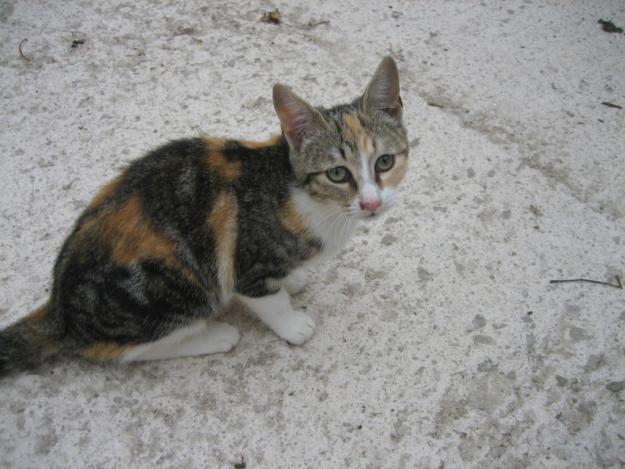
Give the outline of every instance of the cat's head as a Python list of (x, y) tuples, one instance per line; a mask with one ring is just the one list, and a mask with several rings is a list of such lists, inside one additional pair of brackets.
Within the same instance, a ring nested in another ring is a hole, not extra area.
[(341, 105), (328, 109), (311, 106), (285, 86), (278, 84), (273, 88), (273, 102), (282, 127), (283, 133), (290, 147), (290, 160), (297, 179), (312, 198), (325, 203), (335, 203), (347, 214), (355, 218), (367, 218), (384, 212), (393, 205), (397, 186), (407, 171), (409, 146), (405, 129), (402, 123), (402, 105), (397, 67), (392, 58), (387, 57), (382, 60), (363, 95), (347, 105)]

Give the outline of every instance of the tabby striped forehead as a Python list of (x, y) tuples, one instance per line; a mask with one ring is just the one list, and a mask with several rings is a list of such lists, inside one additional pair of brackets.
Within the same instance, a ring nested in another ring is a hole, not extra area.
[[(354, 105), (345, 105), (325, 111), (325, 116), (334, 128), (333, 148), (329, 148), (334, 156), (340, 156), (342, 160), (350, 160), (354, 163), (360, 162), (362, 157), (378, 156), (383, 153), (389, 152), (398, 153), (404, 151), (406, 144), (405, 130), (394, 122), (387, 120), (373, 117), (363, 112)], [(340, 162), (337, 157), (335, 162)]]

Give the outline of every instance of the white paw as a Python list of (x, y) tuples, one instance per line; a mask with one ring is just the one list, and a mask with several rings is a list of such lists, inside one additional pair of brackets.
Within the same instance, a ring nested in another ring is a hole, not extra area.
[(296, 345), (300, 345), (307, 341), (314, 333), (315, 325), (313, 320), (306, 314), (297, 310), (292, 310), (281, 314), (279, 319), (274, 322), (272, 329), (277, 335), (291, 344)]
[(211, 353), (224, 353), (229, 351), (236, 346), (240, 338), (240, 334), (237, 328), (226, 323), (218, 322), (209, 323), (208, 328), (202, 337), (216, 350)]
[(284, 279), (283, 284), (284, 287), (290, 295), (294, 295), (301, 291), (305, 287), (306, 283), (306, 276), (304, 272), (297, 270), (292, 272), (289, 276)]

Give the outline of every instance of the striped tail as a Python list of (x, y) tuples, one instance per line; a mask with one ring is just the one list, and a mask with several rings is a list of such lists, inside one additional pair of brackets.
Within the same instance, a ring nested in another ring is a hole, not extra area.
[(24, 370), (36, 367), (50, 357), (60, 351), (59, 335), (54, 321), (50, 316), (49, 308), (47, 304), (37, 309), (24, 318), (0, 332), (0, 377), (16, 371)]

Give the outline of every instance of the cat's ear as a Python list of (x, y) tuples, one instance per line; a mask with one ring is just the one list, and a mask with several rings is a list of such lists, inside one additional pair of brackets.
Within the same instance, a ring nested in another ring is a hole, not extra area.
[(276, 84), (273, 89), (273, 104), (280, 121), (284, 135), (291, 147), (298, 151), (300, 151), (306, 139), (318, 134), (325, 126), (325, 121), (319, 112), (297, 95), (287, 86), (280, 84)]
[(399, 74), (395, 62), (390, 56), (386, 56), (380, 63), (377, 68), (373, 77), (367, 87), (364, 94), (360, 99), (359, 103), (362, 109), (367, 113), (378, 111), (385, 112), (396, 120), (401, 121), (402, 113), (402, 103), (400, 95)]

